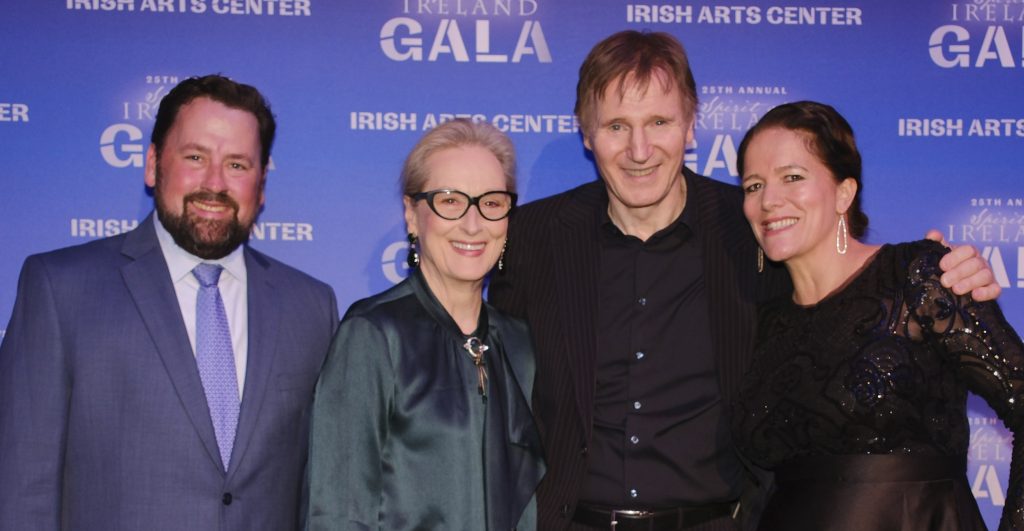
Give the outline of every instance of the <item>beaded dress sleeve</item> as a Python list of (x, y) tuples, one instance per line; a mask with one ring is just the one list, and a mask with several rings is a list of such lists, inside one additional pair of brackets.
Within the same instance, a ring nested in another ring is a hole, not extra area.
[(993, 302), (976, 303), (969, 295), (957, 296), (939, 283), (940, 270), (938, 264), (943, 252), (934, 248), (917, 256), (910, 264), (904, 303), (903, 333), (909, 338), (925, 340), (959, 367), (959, 373), (969, 390), (982, 397), (1014, 434), (1008, 492), (999, 530), (1024, 529), (1024, 469), (1024, 374), (1024, 348), (1018, 335), (1007, 322), (998, 305)]

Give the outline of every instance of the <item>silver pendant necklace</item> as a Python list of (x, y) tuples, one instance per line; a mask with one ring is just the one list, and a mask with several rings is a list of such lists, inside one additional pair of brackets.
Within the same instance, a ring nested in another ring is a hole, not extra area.
[(463, 346), (471, 358), (478, 371), (478, 390), (481, 396), (486, 397), (486, 386), (487, 376), (483, 354), (490, 348), (476, 337), (469, 337), (463, 345)]

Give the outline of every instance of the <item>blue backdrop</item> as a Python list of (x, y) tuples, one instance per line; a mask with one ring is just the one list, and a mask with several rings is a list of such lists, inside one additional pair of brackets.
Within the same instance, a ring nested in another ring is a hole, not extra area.
[[(746, 5), (700, 1), (630, 3), (618, 0), (147, 0), (48, 0), (0, 4), (0, 250), (0, 322), (6, 323), (14, 298), (18, 270), (26, 255), (128, 230), (152, 209), (143, 184), (143, 158), (158, 101), (180, 78), (217, 71), (260, 88), (269, 98), (280, 123), (266, 195), (268, 200), (251, 244), (334, 285), (341, 307), (390, 285), (404, 275), (404, 230), (396, 182), (402, 159), (423, 131), (452, 116), (466, 115), (492, 122), (510, 134), (518, 150), (522, 200), (537, 199), (595, 178), (572, 115), (577, 68), (593, 43), (626, 27), (672, 32), (687, 46), (696, 76), (701, 100), (696, 143), (686, 161), (697, 172), (735, 183), (735, 149), (745, 130), (773, 105), (802, 98), (832, 102), (854, 124), (865, 159), (864, 204), (873, 222), (868, 238), (874, 242), (919, 239), (929, 227), (941, 228), (950, 242), (975, 244), (990, 261), (1005, 292), (1000, 301), (1013, 325), (1024, 328), (1024, 196), (1015, 159), (1024, 144), (1024, 4), (1019, 0), (841, 0), (826, 7), (812, 0), (747, 1)], [(970, 479), (990, 527), (997, 523), (1008, 475), (1009, 434), (981, 402), (973, 398)]]

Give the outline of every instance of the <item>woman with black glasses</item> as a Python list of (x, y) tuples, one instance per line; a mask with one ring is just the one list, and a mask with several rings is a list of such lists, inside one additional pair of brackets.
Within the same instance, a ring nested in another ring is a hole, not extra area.
[(401, 179), (413, 274), (393, 288), (352, 305), (341, 323), (321, 375), (314, 402), (310, 453), (308, 529), (324, 529), (461, 529), (484, 530), (535, 529), (533, 493), (544, 471), (539, 438), (530, 407), (535, 364), (526, 325), (501, 314), (481, 298), (486, 274), (497, 264), (500, 272), (509, 216), (516, 203), (514, 148), (507, 137), (488, 124), (457, 120), (438, 125), (421, 139), (406, 159)]

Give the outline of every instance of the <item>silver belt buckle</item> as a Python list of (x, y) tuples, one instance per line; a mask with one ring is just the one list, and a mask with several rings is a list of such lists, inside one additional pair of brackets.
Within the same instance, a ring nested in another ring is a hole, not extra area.
[(618, 510), (612, 509), (611, 511), (610, 525), (610, 529), (614, 531), (618, 523), (616, 516), (618, 514), (640, 518), (648, 516), (653, 513), (645, 510)]

